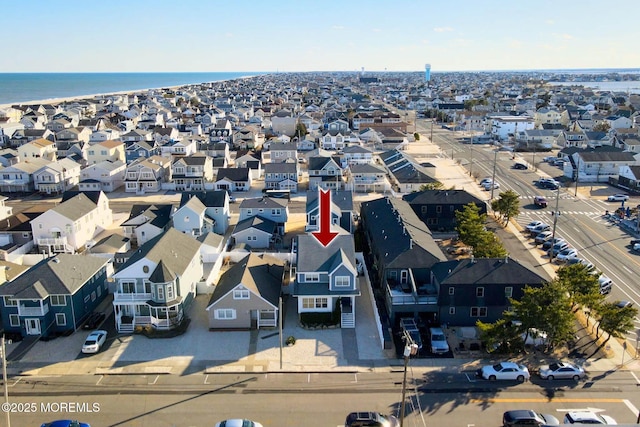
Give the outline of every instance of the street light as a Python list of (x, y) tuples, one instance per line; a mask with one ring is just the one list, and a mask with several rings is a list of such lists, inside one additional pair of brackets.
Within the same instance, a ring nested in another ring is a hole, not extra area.
[(558, 208), (559, 202), (560, 189), (560, 185), (558, 185), (556, 196), (556, 203), (554, 213), (553, 212), (554, 218), (552, 231), (552, 235), (551, 239), (552, 245), (550, 249), (550, 262), (552, 262), (555, 254), (554, 252), (555, 240), (557, 221), (559, 214)]
[(492, 178), (491, 187), (491, 199), (492, 201), (494, 197), (495, 181), (496, 170), (497, 158), (498, 150), (494, 150), (494, 161)]

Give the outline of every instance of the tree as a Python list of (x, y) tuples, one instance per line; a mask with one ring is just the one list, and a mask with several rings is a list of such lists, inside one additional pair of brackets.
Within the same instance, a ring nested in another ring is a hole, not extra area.
[(607, 122), (603, 122), (605, 121), (597, 123), (593, 127), (593, 131), (598, 132), (608, 132), (611, 128), (610, 124)]
[(527, 333), (532, 329), (536, 329), (547, 333), (547, 346), (551, 348), (565, 343), (574, 337), (574, 319), (569, 298), (564, 287), (554, 280), (538, 288), (526, 286), (522, 298), (518, 300), (510, 299), (515, 318), (522, 322), (522, 329)]
[(475, 248), (478, 244), (485, 229), (484, 223), (486, 219), (486, 215), (481, 215), (478, 206), (473, 203), (469, 203), (463, 207), (463, 209), (455, 212), (456, 222), (456, 230), (461, 241), (467, 245), (473, 247), (475, 252)]
[(605, 296), (600, 293), (600, 287), (598, 279), (586, 266), (581, 263), (574, 263), (576, 264), (566, 265), (558, 269), (556, 279), (560, 285), (564, 287), (569, 297), (573, 310), (580, 304), (592, 309), (595, 309), (600, 306)]
[(522, 348), (522, 341), (518, 330), (508, 313), (505, 313), (505, 317), (498, 320), (494, 323), (485, 323), (477, 320), (476, 325), (479, 331), (480, 340), (484, 343), (489, 352), (496, 351), (504, 353), (509, 353)]
[(500, 213), (502, 221), (506, 224), (508, 223), (511, 217), (515, 217), (520, 213), (519, 208), (519, 195), (511, 190), (510, 190), (500, 193), (499, 198), (491, 202), (491, 206), (493, 210)]
[(598, 315), (599, 325), (596, 334), (596, 340), (599, 336), (600, 329), (608, 334), (605, 344), (612, 336), (618, 338), (623, 338), (628, 332), (634, 328), (634, 320), (638, 313), (638, 311), (635, 307), (629, 306), (619, 307), (614, 303), (603, 303), (599, 310)]
[(443, 188), (444, 186), (442, 182), (438, 181), (434, 181), (434, 182), (423, 184), (420, 187), (418, 191), (423, 192), (421, 191), (434, 190), (439, 190)]
[(479, 258), (502, 258), (506, 257), (508, 253), (496, 235), (489, 231), (484, 230), (481, 235), (477, 244), (473, 248), (473, 254)]
[(415, 132), (413, 136), (414, 136), (414, 139), (415, 141), (419, 141), (420, 139), (420, 134), (417, 132)]
[(305, 124), (298, 122), (295, 129), (295, 136), (296, 136), (300, 139), (302, 139), (307, 133), (307, 129)]

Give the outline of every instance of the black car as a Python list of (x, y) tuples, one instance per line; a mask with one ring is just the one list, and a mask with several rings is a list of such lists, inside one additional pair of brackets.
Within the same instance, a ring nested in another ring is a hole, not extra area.
[(512, 168), (515, 169), (520, 170), (524, 170), (528, 169), (527, 165), (522, 163), (515, 163)]
[(105, 317), (106, 317), (104, 312), (94, 312), (89, 315), (83, 326), (83, 329), (97, 329), (100, 324), (104, 321)]
[(399, 427), (399, 420), (395, 417), (391, 415), (384, 415), (377, 412), (352, 412), (347, 417), (345, 423), (345, 427)]
[(503, 413), (503, 426), (506, 427), (533, 426), (531, 427), (546, 426), (556, 426), (560, 424), (559, 420), (553, 416), (548, 414), (539, 414), (532, 410), (513, 410)]

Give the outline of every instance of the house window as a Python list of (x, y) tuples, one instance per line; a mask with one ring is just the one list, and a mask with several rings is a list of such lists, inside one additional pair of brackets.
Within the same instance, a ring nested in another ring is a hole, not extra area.
[(335, 281), (335, 286), (338, 287), (346, 287), (350, 286), (350, 283), (349, 276), (336, 276)]
[(328, 299), (325, 297), (315, 298), (315, 308), (327, 308), (328, 306)]
[(476, 288), (476, 297), (484, 297), (484, 289), (483, 287), (480, 287)]
[(66, 317), (65, 313), (56, 313), (56, 325), (59, 326), (66, 326)]
[(436, 205), (436, 213), (442, 213), (442, 206), (438, 205), (437, 207)]
[(455, 315), (455, 311), (456, 311), (455, 307), (449, 307), (449, 315)]
[(13, 299), (12, 298), (8, 296), (4, 296), (4, 305), (5, 307), (9, 307), (14, 306), (14, 307), (18, 305), (17, 300)]
[(131, 281), (121, 282), (122, 292), (123, 293), (135, 293), (135, 282)]
[(83, 303), (88, 303), (91, 297), (92, 296), (89, 295), (85, 296), (83, 301), (85, 302)]
[(164, 287), (162, 286), (157, 286), (157, 299), (159, 300), (163, 300), (165, 299), (164, 294)]
[(170, 301), (174, 299), (174, 289), (173, 285), (167, 285), (166, 293), (167, 297), (167, 300)]
[(50, 298), (50, 302), (51, 306), (66, 306), (66, 297), (63, 295), (51, 295)]
[(454, 295), (455, 293), (455, 287), (449, 287), (449, 289), (448, 294), (450, 295)]
[(234, 309), (216, 309), (215, 312), (215, 319), (220, 320), (232, 320), (236, 318), (236, 310)]
[(319, 273), (306, 273), (305, 276), (305, 281), (308, 282), (319, 282)]
[(10, 326), (15, 327), (21, 326), (20, 325), (20, 320), (18, 315), (16, 314), (10, 314), (9, 317), (10, 322)]
[(471, 307), (470, 312), (470, 316), (473, 317), (486, 317), (487, 315), (487, 307)]
[(250, 295), (249, 290), (245, 289), (235, 289), (233, 295), (233, 299), (249, 299), (250, 297)]
[(96, 293), (94, 290), (91, 294), (91, 300), (92, 302), (96, 300)]
[(427, 206), (422, 206), (421, 208), (421, 212), (422, 214), (426, 214), (427, 212), (427, 208), (428, 210)]
[(512, 296), (513, 291), (513, 287), (505, 287), (505, 297), (507, 298), (511, 298)]
[(303, 308), (308, 309), (315, 308), (315, 299), (313, 298), (303, 298)]

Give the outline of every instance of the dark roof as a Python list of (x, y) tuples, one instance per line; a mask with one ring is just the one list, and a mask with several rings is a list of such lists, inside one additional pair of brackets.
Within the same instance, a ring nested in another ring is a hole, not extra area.
[(103, 194), (102, 191), (86, 191), (68, 190), (63, 193), (61, 203), (66, 201), (80, 194), (84, 194), (88, 198), (95, 204), (98, 205), (101, 194)]
[(214, 190), (212, 191), (186, 191), (182, 192), (180, 201), (179, 206), (181, 207), (188, 202), (189, 198), (196, 197), (207, 207), (223, 207), (228, 193), (224, 190)]
[(536, 286), (547, 282), (547, 280), (528, 267), (509, 257), (504, 258), (471, 258), (437, 264), (433, 267), (432, 271), (441, 285), (453, 284), (460, 285), (515, 285), (513, 284)]
[(414, 192), (403, 196), (403, 200), (407, 201), (410, 205), (417, 204), (423, 205), (428, 204), (464, 204), (473, 203), (479, 206), (483, 206), (487, 204), (477, 197), (463, 190), (427, 190), (419, 192)]
[(214, 303), (241, 283), (248, 289), (255, 294), (260, 296), (273, 305), (277, 307), (280, 295), (284, 270), (284, 263), (279, 259), (266, 255), (249, 254), (222, 274), (209, 301), (209, 305)]
[(149, 218), (149, 222), (159, 228), (164, 228), (169, 223), (173, 209), (173, 205), (169, 204), (148, 205), (136, 204), (131, 207), (130, 215), (128, 219), (120, 225), (123, 226), (128, 225), (128, 221), (136, 218), (141, 215), (143, 215)]
[(630, 152), (597, 152), (584, 152), (580, 154), (581, 158), (586, 162), (590, 162), (625, 161), (634, 162), (635, 160), (634, 154)]
[(243, 182), (249, 180), (249, 174), (250, 168), (219, 168), (217, 175), (217, 181), (223, 179), (227, 179), (231, 181), (238, 182)]
[(424, 267), (428, 268), (440, 261), (445, 261), (446, 257), (433, 238), (429, 229), (416, 215), (412, 208), (406, 201), (386, 197), (362, 203), (360, 211), (364, 226), (372, 242), (372, 251), (376, 251), (382, 258), (386, 267), (399, 268), (399, 267), (412, 268)]
[(270, 234), (274, 234), (277, 229), (277, 223), (271, 220), (257, 216), (253, 216), (238, 222), (234, 229), (232, 235), (250, 228), (253, 228)]

